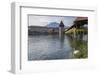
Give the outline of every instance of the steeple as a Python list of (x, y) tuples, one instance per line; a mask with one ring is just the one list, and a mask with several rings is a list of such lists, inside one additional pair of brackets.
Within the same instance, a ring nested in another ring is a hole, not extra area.
[(64, 24), (62, 20), (59, 25), (59, 37), (61, 38), (64, 34)]
[(64, 24), (62, 20), (59, 25), (59, 27), (64, 27)]

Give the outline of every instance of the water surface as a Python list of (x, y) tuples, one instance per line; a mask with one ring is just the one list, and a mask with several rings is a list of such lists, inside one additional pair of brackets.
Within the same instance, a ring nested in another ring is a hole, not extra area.
[(72, 58), (72, 54), (73, 48), (71, 46), (71, 42), (73, 42), (69, 40), (72, 40), (67, 36), (59, 37), (59, 35), (36, 35), (32, 36), (29, 36), (28, 41), (28, 60), (45, 60), (60, 59), (67, 59)]
[[(63, 59), (72, 59), (73, 57), (73, 52), (76, 50), (80, 51), (80, 57), (79, 55), (78, 58), (85, 58), (84, 57), (84, 55), (83, 57), (85, 51), (87, 51), (87, 42), (88, 38), (86, 37), (89, 35), (77, 36), (77, 38), (74, 38), (70, 36), (64, 35), (66, 36), (59, 37), (59, 35), (34, 35), (32, 36), (28, 36), (28, 59), (29, 61), (34, 60), (48, 60)], [(74, 59), (75, 58), (77, 58), (77, 55), (76, 57), (74, 55)], [(87, 56), (87, 53), (86, 54)]]

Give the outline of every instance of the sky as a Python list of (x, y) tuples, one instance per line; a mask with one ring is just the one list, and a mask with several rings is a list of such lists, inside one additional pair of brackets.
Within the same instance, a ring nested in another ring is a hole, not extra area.
[(29, 26), (47, 26), (45, 25), (52, 23), (50, 22), (55, 22), (60, 23), (60, 21), (63, 21), (64, 25), (67, 26), (72, 26), (73, 24), (73, 20), (74, 22), (77, 17), (71, 16), (49, 16), (35, 15), (29, 15)]

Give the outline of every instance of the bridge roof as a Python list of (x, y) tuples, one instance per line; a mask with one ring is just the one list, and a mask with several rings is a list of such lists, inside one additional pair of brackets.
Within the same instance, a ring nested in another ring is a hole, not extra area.
[(67, 31), (71, 29), (72, 29), (72, 28), (77, 26), (78, 27), (83, 26), (83, 25), (88, 23), (88, 17), (77, 17), (76, 20), (75, 20), (73, 25), (67, 29)]
[(88, 17), (77, 17), (75, 21), (77, 21), (88, 20)]

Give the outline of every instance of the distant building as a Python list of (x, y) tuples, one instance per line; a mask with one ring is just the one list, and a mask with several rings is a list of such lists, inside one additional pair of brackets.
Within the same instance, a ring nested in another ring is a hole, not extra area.
[(64, 29), (64, 25), (62, 21), (61, 21), (58, 28), (57, 26), (56, 28), (54, 27), (40, 26), (28, 26), (28, 34), (31, 35), (45, 34), (56, 34), (63, 35), (64, 34), (64, 30), (68, 28), (67, 27), (65, 28)]
[(28, 33), (29, 35), (33, 35), (46, 34), (58, 34), (59, 33), (59, 29), (57, 28), (48, 27), (44, 26), (46, 27), (42, 26), (28, 26)]

